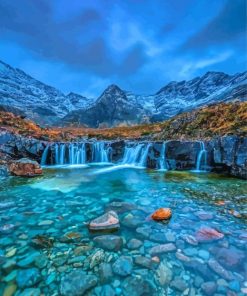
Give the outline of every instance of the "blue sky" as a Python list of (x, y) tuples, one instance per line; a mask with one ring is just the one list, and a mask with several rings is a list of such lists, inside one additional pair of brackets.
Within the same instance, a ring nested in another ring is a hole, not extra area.
[(92, 97), (97, 96), (110, 84), (117, 84), (123, 89), (142, 94), (149, 94), (154, 93), (171, 80), (182, 80), (189, 79), (209, 71), (223, 71), (230, 74), (246, 70), (246, 42), (245, 35), (246, 25), (246, 0), (108, 0), (96, 0), (92, 1), (74, 0), (20, 0), (14, 1), (0, 0), (0, 59), (15, 67), (20, 68), (39, 80), (56, 87), (66, 93), (71, 91)]

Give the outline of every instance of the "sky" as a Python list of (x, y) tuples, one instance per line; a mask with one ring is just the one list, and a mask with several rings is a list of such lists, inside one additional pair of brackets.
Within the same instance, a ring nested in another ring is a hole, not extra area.
[(221, 71), (231, 74), (246, 70), (246, 0), (108, 0), (18, 0), (14, 1), (6, 0), (0, 0), (0, 59), (14, 67), (20, 68), (35, 78), (45, 83), (56, 87), (65, 93), (74, 92), (91, 97), (98, 97), (109, 84), (116, 84), (123, 89), (139, 94), (153, 94), (170, 81), (176, 81), (187, 80), (202, 75), (208, 71)]

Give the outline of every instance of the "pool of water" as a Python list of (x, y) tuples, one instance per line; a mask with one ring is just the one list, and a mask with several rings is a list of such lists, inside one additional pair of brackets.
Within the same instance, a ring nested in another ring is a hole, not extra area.
[[(32, 179), (11, 178), (0, 181), (0, 295), (6, 295), (134, 295), (245, 295), (247, 291), (246, 213), (247, 187), (246, 181), (205, 173), (157, 171), (134, 168), (130, 166), (103, 166), (56, 167), (44, 169), (44, 176)], [(115, 233), (90, 233), (87, 223), (112, 209), (118, 213), (121, 228)], [(172, 209), (172, 218), (165, 223), (153, 221), (149, 216), (159, 207), (168, 207)]]

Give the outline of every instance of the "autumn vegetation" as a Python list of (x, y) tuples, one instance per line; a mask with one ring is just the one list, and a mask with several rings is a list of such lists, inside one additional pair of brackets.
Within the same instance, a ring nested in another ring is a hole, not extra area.
[(210, 138), (214, 136), (231, 135), (247, 136), (247, 102), (236, 102), (234, 103), (223, 103), (209, 106), (189, 112), (178, 115), (166, 121), (159, 123), (148, 124), (132, 126), (99, 129), (95, 129), (83, 127), (65, 127), (61, 128), (57, 127), (45, 128), (40, 126), (29, 120), (11, 113), (0, 111), (0, 128), (15, 133), (28, 137), (32, 137), (48, 141), (70, 141), (82, 138), (113, 139), (149, 139), (158, 140), (181, 139), (185, 138), (187, 139)]

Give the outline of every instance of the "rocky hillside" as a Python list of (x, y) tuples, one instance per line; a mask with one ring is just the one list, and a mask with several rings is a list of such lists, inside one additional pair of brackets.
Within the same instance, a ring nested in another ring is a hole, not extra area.
[(85, 108), (92, 102), (88, 98), (75, 94), (71, 93), (67, 96), (55, 88), (47, 85), (33, 78), (22, 71), (14, 68), (0, 61), (0, 110), (6, 110), (20, 115), (27, 116), (27, 118), (31, 119), (40, 124), (45, 125), (50, 125), (57, 121), (58, 119), (63, 117), (70, 112), (76, 109)]
[(137, 95), (128, 91), (124, 91), (114, 84), (108, 87), (97, 100), (87, 98), (83, 96), (73, 93), (66, 95), (55, 88), (47, 85), (33, 78), (22, 71), (14, 68), (0, 61), (0, 110), (9, 111), (28, 118), (43, 126), (53, 125), (70, 126), (107, 127), (132, 125), (166, 120), (180, 113), (220, 102), (227, 102), (239, 100), (243, 101), (247, 99), (247, 72), (234, 75), (229, 75), (219, 72), (209, 72), (202, 76), (193, 79), (189, 81), (171, 82), (159, 90), (156, 94), (146, 95)]
[(81, 137), (104, 139), (149, 139), (157, 140), (180, 139), (200, 139), (211, 138), (215, 136), (235, 135), (238, 136), (247, 136), (247, 102), (238, 102), (236, 103), (224, 103), (213, 105), (178, 115), (164, 122), (127, 127), (106, 128), (101, 129), (66, 127), (62, 128), (43, 128), (30, 121), (6, 112), (0, 112), (0, 126), (5, 130), (25, 136), (31, 136), (35, 138), (51, 141), (71, 141)]

